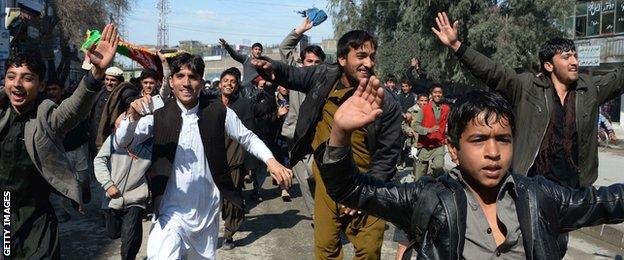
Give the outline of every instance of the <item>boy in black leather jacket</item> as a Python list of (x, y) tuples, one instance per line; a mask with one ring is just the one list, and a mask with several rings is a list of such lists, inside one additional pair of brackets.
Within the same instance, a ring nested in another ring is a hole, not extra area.
[(572, 189), (558, 185), (540, 176), (531, 178), (509, 172), (513, 154), (514, 117), (512, 107), (499, 94), (484, 92), (471, 92), (456, 102), (449, 116), (448, 133), (448, 148), (452, 158), (459, 165), (450, 172), (436, 179), (425, 176), (416, 182), (397, 187), (358, 173), (351, 158), (350, 135), (352, 131), (371, 123), (381, 112), (383, 92), (376, 78), (372, 77), (368, 82), (362, 81), (355, 94), (340, 106), (335, 116), (329, 141), (314, 152), (329, 195), (338, 202), (384, 219), (391, 222), (408, 233), (420, 259), (487, 259), (498, 257), (509, 259), (562, 259), (566, 245), (559, 242), (559, 235), (582, 227), (608, 223), (618, 223), (624, 221), (624, 185), (616, 184), (608, 187)]

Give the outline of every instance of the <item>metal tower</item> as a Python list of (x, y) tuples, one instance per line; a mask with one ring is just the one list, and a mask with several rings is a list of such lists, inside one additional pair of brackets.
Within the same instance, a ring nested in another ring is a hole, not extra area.
[(159, 21), (157, 29), (157, 48), (164, 48), (168, 47), (169, 39), (169, 27), (167, 23), (167, 15), (170, 11), (169, 6), (169, 0), (159, 0), (156, 6), (159, 12)]

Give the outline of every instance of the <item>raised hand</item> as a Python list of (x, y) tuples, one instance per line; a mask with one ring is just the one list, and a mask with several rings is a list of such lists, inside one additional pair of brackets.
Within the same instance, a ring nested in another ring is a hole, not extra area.
[(295, 27), (295, 32), (300, 35), (311, 29), (313, 27), (313, 23), (310, 19), (306, 18), (304, 18), (301, 24), (296, 28)]
[(457, 20), (451, 24), (446, 13), (442, 12), (443, 13), (438, 13), (436, 19), (437, 29), (434, 27), (432, 27), (432, 30), (436, 35), (441, 42), (445, 45), (452, 48), (455, 52), (460, 48), (461, 43), (458, 39), (458, 26), (459, 24)]
[(160, 51), (162, 50), (158, 50), (157, 55), (159, 58), (162, 64), (163, 70), (165, 70), (169, 68), (168, 62), (166, 58), (162, 52)]
[(420, 63), (418, 59), (414, 57), (414, 58), (411, 59), (410, 65), (414, 67), (418, 70), (419, 68)]
[(103, 30), (101, 36), (101, 38), (97, 45), (93, 44), (89, 50), (87, 50), (87, 54), (92, 65), (93, 63), (92, 72), (93, 76), (97, 79), (102, 80), (105, 74), (105, 70), (111, 65), (115, 56), (117, 45), (119, 41), (119, 37), (117, 32), (117, 28), (112, 24), (107, 24)]
[(222, 47), (224, 48), (228, 46), (228, 44), (226, 40), (222, 38), (220, 38), (219, 41)]
[(381, 108), (382, 106), (384, 92), (379, 80), (374, 75), (367, 81), (362, 79), (354, 94), (339, 107), (334, 116), (333, 128), (337, 128), (346, 132), (352, 132), (365, 126), (373, 122), (382, 112)]

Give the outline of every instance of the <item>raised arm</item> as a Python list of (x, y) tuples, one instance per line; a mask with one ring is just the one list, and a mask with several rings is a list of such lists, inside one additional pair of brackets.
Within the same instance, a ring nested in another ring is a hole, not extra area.
[(306, 31), (310, 30), (313, 26), (313, 24), (308, 18), (304, 18), (301, 24), (287, 35), (280, 44), (279, 47), (281, 57), (281, 61), (289, 65), (295, 65), (296, 61), (297, 53), (295, 52), (297, 45), (300, 41)]
[(452, 50), (462, 63), (469, 69), (472, 74), (483, 82), (493, 90), (498, 92), (509, 102), (513, 105), (517, 103), (521, 97), (522, 83), (517, 74), (514, 70), (494, 61), (482, 54), (460, 42), (457, 37), (458, 31), (458, 20), (451, 24), (446, 13), (437, 13), (436, 22), (438, 29), (431, 28), (441, 42)]
[(241, 63), (241, 64), (244, 63), (247, 58), (247, 56), (245, 55), (243, 55), (236, 51), (229, 45), (227, 41), (222, 38), (219, 39), (219, 40), (222, 47), (226, 49), (226, 50), (232, 58)]
[(157, 53), (158, 56), (161, 61), (162, 66), (163, 70), (163, 75), (162, 82), (161, 86), (159, 90), (159, 94), (162, 98), (164, 100), (168, 99), (172, 91), (172, 90), (169, 84), (169, 79), (171, 72), (168, 62), (165, 56), (159, 50)]
[(598, 187), (588, 186), (577, 189), (573, 189), (558, 185), (541, 177), (537, 180), (541, 188), (543, 194), (551, 199), (551, 201), (557, 211), (560, 223), (561, 232), (568, 232), (582, 227), (599, 225), (600, 224), (612, 224), (624, 222), (624, 184), (614, 184), (607, 187)]
[(322, 70), (327, 70), (327, 65), (323, 64), (315, 66), (302, 67), (302, 68), (291, 66), (278, 61), (270, 61), (258, 59), (254, 59), (251, 63), (255, 66), (261, 76), (262, 75), (267, 76), (274, 84), (283, 86), (289, 89), (306, 93), (311, 86), (319, 80), (321, 80), (319, 75), (324, 73), (317, 73)]
[[(352, 159), (350, 144), (352, 132), (373, 123), (382, 112), (384, 89), (380, 86), (379, 81), (374, 76), (367, 82), (363, 79), (354, 94), (339, 107), (334, 116), (334, 122), (326, 148), (322, 144), (315, 152), (315, 158), (328, 193), (333, 199), (352, 208), (381, 217), (398, 225), (404, 229), (408, 226), (413, 196), (405, 186), (400, 189), (387, 184), (383, 181), (366, 174), (359, 174)], [(408, 214), (396, 214), (396, 212), (405, 212)]]
[(95, 43), (89, 50), (85, 50), (93, 66), (90, 72), (83, 78), (75, 92), (69, 98), (65, 100), (56, 108), (52, 112), (49, 118), (49, 123), (52, 130), (56, 133), (61, 135), (71, 130), (88, 116), (91, 107), (102, 85), (102, 81), (104, 78), (105, 71), (112, 63), (116, 52), (117, 44), (119, 40), (116, 27), (111, 24), (107, 24), (103, 30), (101, 38), (97, 45)]
[(620, 96), (624, 94), (624, 67), (620, 66), (614, 71), (610, 73), (604, 75), (595, 83), (598, 88), (598, 100), (599, 104), (603, 104)]

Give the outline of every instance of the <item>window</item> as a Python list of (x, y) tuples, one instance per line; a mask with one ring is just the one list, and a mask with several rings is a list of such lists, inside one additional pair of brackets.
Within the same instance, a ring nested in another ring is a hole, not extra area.
[(615, 24), (614, 26), (615, 18), (615, 6), (616, 8), (615, 0), (608, 0), (602, 2), (602, 8), (601, 17), (602, 15), (601, 24), (601, 34), (613, 34), (615, 29)]
[(588, 2), (587, 5), (587, 36), (592, 36), (599, 35), (600, 33), (600, 29), (601, 11), (602, 7), (601, 2), (597, 1), (599, 2)]
[[(575, 18), (575, 37), (585, 37), (587, 34), (587, 3), (577, 3), (576, 7)], [(620, 0), (620, 1), (624, 1), (624, 0)]]
[(615, 14), (616, 14), (615, 19), (615, 32), (618, 33), (624, 33), (624, 0), (617, 0)]

